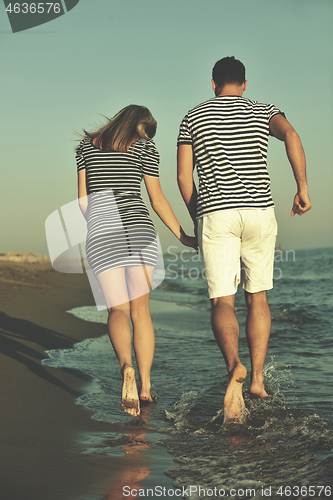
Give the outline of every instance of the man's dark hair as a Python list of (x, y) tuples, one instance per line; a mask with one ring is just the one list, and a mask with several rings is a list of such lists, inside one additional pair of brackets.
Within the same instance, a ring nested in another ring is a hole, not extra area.
[(213, 69), (212, 73), (212, 77), (216, 85), (215, 95), (219, 95), (224, 85), (229, 84), (235, 84), (242, 85), (245, 80), (245, 68), (242, 62), (238, 60), (236, 60), (234, 56), (230, 57), (226, 57), (216, 62)]

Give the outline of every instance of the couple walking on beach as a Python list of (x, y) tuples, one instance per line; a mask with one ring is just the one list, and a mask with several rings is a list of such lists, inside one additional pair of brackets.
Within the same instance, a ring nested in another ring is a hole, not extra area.
[[(271, 319), (266, 293), (272, 286), (275, 245), (277, 229), (266, 161), (269, 134), (284, 142), (297, 185), (291, 215), (302, 215), (311, 208), (307, 185), (305, 158), (300, 139), (281, 111), (273, 105), (262, 104), (242, 97), (247, 85), (244, 65), (233, 57), (224, 57), (213, 67), (212, 84), (215, 97), (190, 110), (181, 123), (178, 139), (178, 186), (194, 224), (195, 237), (189, 237), (183, 231), (161, 189), (158, 177), (159, 155), (152, 140), (156, 131), (156, 122), (147, 108), (132, 105), (123, 109), (103, 127), (92, 133), (86, 133), (77, 150), (79, 202), (88, 224), (86, 251), (89, 263), (99, 282), (109, 310), (108, 331), (123, 375), (122, 406), (127, 413), (137, 417), (140, 412), (140, 402), (151, 402), (150, 375), (154, 352), (154, 331), (149, 310), (149, 296), (157, 255), (157, 236), (148, 211), (140, 195), (140, 184), (143, 177), (152, 207), (163, 222), (184, 245), (201, 249), (211, 306), (212, 330), (225, 361), (228, 373), (228, 383), (224, 401), (224, 421), (244, 421), (245, 411), (242, 388), (247, 372), (239, 357), (239, 326), (235, 313), (235, 295), (239, 281), (244, 289), (247, 308), (246, 334), (250, 353), (251, 371), (250, 393), (252, 397), (266, 398), (263, 373), (271, 325)], [(133, 325), (133, 342), (139, 375), (137, 388), (132, 360), (130, 320)], [(196, 166), (199, 180), (198, 193), (193, 178), (193, 171)]]

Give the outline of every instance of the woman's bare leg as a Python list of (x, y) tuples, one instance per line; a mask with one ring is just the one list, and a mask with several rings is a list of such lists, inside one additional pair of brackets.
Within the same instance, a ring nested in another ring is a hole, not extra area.
[(152, 401), (150, 393), (150, 389), (151, 385), (150, 380), (150, 374), (153, 361), (155, 345), (155, 335), (149, 309), (149, 294), (131, 301), (131, 317), (133, 325), (133, 341), (136, 358), (139, 374), (139, 383), (140, 399), (146, 401)]
[(122, 406), (124, 411), (134, 416), (139, 415), (140, 411), (139, 401), (135, 378), (135, 372), (132, 363), (131, 331), (130, 326), (130, 306), (126, 283), (124, 268), (119, 268), (102, 273), (98, 275), (98, 280), (100, 284), (109, 310), (108, 327), (109, 336), (120, 365), (121, 372), (123, 377), (122, 398)]
[(150, 374), (153, 361), (155, 345), (155, 335), (149, 309), (149, 298), (152, 279), (154, 271), (154, 267), (144, 267), (136, 266), (128, 269), (128, 277), (127, 282), (131, 297), (135, 297), (130, 302), (130, 313), (133, 326), (133, 341), (136, 358), (139, 374), (139, 385), (140, 399), (143, 401), (152, 401), (150, 390), (151, 385), (150, 380)]

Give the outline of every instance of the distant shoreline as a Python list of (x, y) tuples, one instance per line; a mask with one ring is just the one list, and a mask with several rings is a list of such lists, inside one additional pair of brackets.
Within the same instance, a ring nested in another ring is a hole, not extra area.
[(40, 254), (39, 253), (25, 252), (14, 252), (2, 253), (1, 251), (0, 256), (0, 260), (3, 261), (19, 262), (28, 263), (40, 263), (44, 264), (46, 263), (50, 263), (50, 259), (49, 256)]

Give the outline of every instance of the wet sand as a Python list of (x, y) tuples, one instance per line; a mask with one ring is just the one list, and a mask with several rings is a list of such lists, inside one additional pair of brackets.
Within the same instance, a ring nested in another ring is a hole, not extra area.
[[(94, 304), (86, 275), (56, 273), (49, 264), (28, 264), (0, 261), (0, 358), (1, 380), (0, 388), (1, 410), (0, 442), (1, 446), (0, 467), (0, 500), (36, 500), (113, 499), (123, 498), (122, 494), (112, 493), (113, 487), (125, 476), (131, 461), (128, 456), (114, 457), (82, 453), (79, 440), (85, 433), (122, 432), (121, 428), (92, 420), (90, 413), (75, 404), (75, 399), (82, 394), (88, 381), (80, 372), (50, 368), (42, 365), (41, 360), (47, 357), (45, 350), (69, 348), (76, 342), (87, 338), (98, 337), (106, 333), (106, 325), (82, 321), (65, 312), (71, 308)], [(137, 466), (143, 465), (149, 474), (145, 458), (137, 453), (135, 459)], [(136, 437), (140, 435), (141, 429), (132, 427)], [(130, 424), (125, 431), (131, 432)]]

